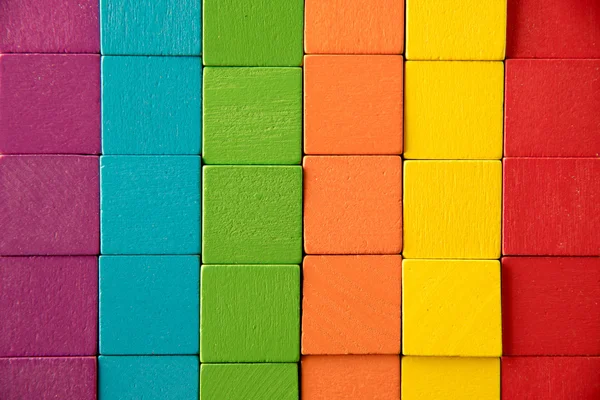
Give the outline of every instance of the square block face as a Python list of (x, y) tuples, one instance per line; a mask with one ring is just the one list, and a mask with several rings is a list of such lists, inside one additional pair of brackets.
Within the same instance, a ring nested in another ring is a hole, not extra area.
[(503, 62), (407, 62), (405, 78), (405, 159), (498, 159), (502, 158), (504, 69)]
[(257, 400), (262, 399), (299, 400), (298, 385), (298, 369), (297, 364), (266, 364), (205, 364), (201, 365), (200, 379), (202, 383), (200, 387), (200, 398), (207, 399), (246, 400), (251, 399)]
[(203, 106), (203, 156), (205, 164), (299, 164), (302, 156), (302, 68), (218, 68), (208, 67), (204, 69)]
[(0, 37), (0, 53), (98, 53), (100, 45), (99, 24), (99, 0), (44, 0), (42, 4), (37, 0), (1, 0), (0, 5), (0, 24), (3, 28), (3, 33)]
[(502, 182), (500, 161), (406, 161), (404, 165), (404, 246), (403, 257), (408, 258), (498, 259), (500, 254)]
[(504, 355), (568, 355), (573, 356), (600, 355), (600, 320), (598, 316), (600, 297), (600, 258), (574, 257), (570, 258), (552, 257), (504, 257), (502, 261), (503, 343)]
[(201, 363), (258, 362), (295, 362), (299, 359), (300, 337), (300, 268), (296, 265), (203, 265), (201, 281)]
[(0, 255), (94, 255), (99, 253), (99, 200), (98, 157), (86, 156), (0, 156), (0, 242)]
[(3, 400), (66, 399), (97, 400), (97, 370), (95, 357), (37, 357), (35, 358), (0, 358), (0, 392)]
[(102, 146), (104, 154), (200, 154), (201, 133), (200, 96), (202, 86), (201, 81), (201, 60), (196, 57), (113, 57), (102, 57)]
[(168, 354), (193, 354), (198, 352), (199, 330), (199, 277), (200, 271), (199, 258), (194, 256), (101, 256), (100, 261), (100, 327), (99, 331), (100, 353), (106, 355), (132, 354), (137, 355)]
[(508, 0), (508, 24), (510, 28), (507, 33), (507, 58), (600, 58), (600, 3), (595, 0), (579, 0), (575, 2), (568, 0), (543, 1), (539, 0)]
[(500, 400), (500, 360), (496, 358), (460, 358), (438, 357), (402, 357), (402, 400), (428, 400), (432, 399), (441, 400), (471, 399), (486, 400)]
[(300, 166), (210, 166), (204, 167), (203, 208), (203, 262), (219, 264), (226, 263), (278, 263), (287, 264), (300, 263), (302, 259), (302, 170)]
[(305, 60), (304, 125), (304, 149), (306, 154), (338, 155), (343, 154), (402, 154), (403, 108), (403, 56), (306, 56)]
[(600, 60), (506, 60), (506, 69), (505, 157), (600, 157), (600, 112), (600, 81), (598, 77), (600, 69)]
[(326, 157), (309, 156), (304, 158), (305, 187), (304, 218), (304, 246), (307, 254), (398, 254), (402, 247), (402, 195), (401, 176), (402, 162), (400, 157), (390, 156), (363, 157), (359, 156)]
[(133, 400), (137, 399), (152, 400), (178, 400), (197, 399), (199, 392), (199, 364), (197, 356), (99, 356), (98, 361), (99, 374), (98, 389), (98, 398), (102, 400), (110, 399)]
[(102, 55), (201, 55), (201, 0), (153, 0), (150, 6), (145, 0), (100, 0)]
[(298, 66), (302, 65), (303, 50), (304, 0), (275, 1), (267, 0), (203, 0), (203, 58), (205, 65), (238, 66)]
[(301, 366), (301, 391), (303, 400), (369, 399), (388, 400), (396, 400), (400, 398), (400, 357), (393, 355), (333, 355), (331, 356), (303, 356)]
[(536, 399), (545, 400), (568, 400), (572, 399), (591, 400), (597, 399), (600, 394), (600, 381), (597, 374), (600, 369), (600, 357), (502, 357), (502, 400)]
[(200, 254), (200, 157), (192, 156), (102, 156), (101, 161), (101, 245), (103, 254)]
[(332, 54), (401, 54), (404, 46), (404, 2), (395, 0), (354, 0), (336, 1), (306, 0), (305, 45), (306, 53), (311, 54), (319, 53)]
[(9, 154), (45, 153), (50, 154), (98, 154), (100, 150), (100, 56), (93, 55), (0, 54), (0, 153)]
[(506, 158), (504, 162), (503, 221), (503, 255), (600, 256), (600, 237), (597, 230), (600, 225), (600, 214), (597, 207), (600, 202), (600, 186), (597, 181), (600, 174), (600, 158), (569, 159), (565, 158), (556, 159), (544, 158), (516, 159)]
[(495, 260), (484, 261), (474, 260), (404, 260), (402, 269), (403, 321), (403, 354), (423, 356), (460, 356), (489, 357), (500, 356), (502, 352), (501, 297), (500, 264)]
[(401, 258), (398, 254), (387, 256), (307, 256), (303, 261), (302, 354), (400, 354), (400, 316)]
[(507, 0), (490, 0), (486, 1), (472, 0), (451, 0), (441, 2), (437, 0), (406, 0), (406, 53), (407, 59), (414, 60), (503, 60), (505, 53), (506, 29), (507, 20), (506, 7)]

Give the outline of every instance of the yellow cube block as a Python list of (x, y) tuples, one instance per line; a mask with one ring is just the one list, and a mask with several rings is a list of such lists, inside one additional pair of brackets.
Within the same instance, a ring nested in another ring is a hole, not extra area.
[(501, 307), (501, 270), (499, 260), (404, 260), (402, 282), (403, 354), (419, 356), (448, 356), (497, 357), (502, 355)]
[(501, 200), (502, 170), (500, 161), (405, 161), (404, 166), (404, 202), (403, 206), (404, 222), (403, 254), (405, 258), (499, 259), (500, 255), (501, 223)]
[(507, 0), (406, 0), (406, 53), (407, 59), (421, 60), (503, 60), (505, 55), (507, 8)]
[(500, 400), (500, 358), (463, 358), (431, 357), (402, 357), (401, 379), (402, 383), (401, 392), (401, 400)]
[(405, 106), (404, 157), (408, 159), (501, 159), (503, 152), (503, 108), (504, 86), (504, 67), (502, 62), (413, 62), (405, 64)]

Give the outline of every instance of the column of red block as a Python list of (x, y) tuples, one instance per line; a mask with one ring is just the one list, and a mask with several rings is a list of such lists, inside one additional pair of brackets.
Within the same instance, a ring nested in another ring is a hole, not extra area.
[(305, 5), (304, 117), (304, 246), (306, 255), (303, 266), (301, 394), (303, 400), (361, 398), (396, 399), (400, 397), (400, 342), (402, 215), (402, 187), (403, 77), (404, 9), (403, 2), (389, 0), (332, 2), (306, 0)]
[(100, 150), (100, 69), (98, 15), (98, 0), (68, 1), (1, 0), (0, 8), (0, 398), (7, 400), (65, 398), (87, 400), (96, 398), (96, 371), (98, 302), (99, 202), (98, 154)]
[(504, 400), (529, 399), (572, 399), (591, 400), (600, 398), (600, 206), (600, 3), (593, 0), (571, 1), (509, 0), (506, 71), (503, 242), (502, 276), (503, 326), (502, 395)]

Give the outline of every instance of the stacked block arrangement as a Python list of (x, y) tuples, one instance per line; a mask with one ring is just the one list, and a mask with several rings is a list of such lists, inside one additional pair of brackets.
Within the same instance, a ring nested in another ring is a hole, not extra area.
[(0, 393), (1, 400), (79, 399), (326, 400), (343, 399), (424, 400), (600, 399), (600, 63), (600, 5), (594, 0), (460, 0), (347, 0), (343, 2), (325, 0), (89, 0), (0, 0)]

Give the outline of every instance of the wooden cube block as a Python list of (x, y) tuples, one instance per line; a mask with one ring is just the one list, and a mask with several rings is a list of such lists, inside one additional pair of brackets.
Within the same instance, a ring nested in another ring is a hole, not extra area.
[(330, 1), (314, 0), (305, 0), (306, 11), (305, 32), (305, 48), (307, 54), (323, 53), (328, 54), (401, 54), (404, 46), (404, 2), (393, 0), (371, 0), (367, 2), (363, 0)]
[(504, 60), (507, 21), (506, 4), (507, 0), (453, 0), (440, 2), (436, 0), (406, 0), (406, 59), (415, 60)]
[(497, 259), (500, 255), (501, 220), (501, 194), (502, 190), (501, 165), (500, 161), (407, 161), (404, 165), (404, 258), (438, 258)]
[(600, 78), (600, 60), (507, 60), (506, 67), (505, 157), (600, 157)]
[(0, 53), (98, 53), (100, 45), (99, 24), (99, 0), (45, 0), (41, 3), (37, 0), (1, 0), (0, 5), (0, 25), (3, 31), (0, 37)]
[(306, 56), (304, 70), (305, 81), (304, 104), (304, 149), (306, 154), (338, 155), (343, 154), (355, 155), (384, 154), (402, 154), (403, 110), (403, 60), (401, 56)]
[(289, 264), (300, 263), (302, 259), (302, 170), (300, 166), (208, 166), (203, 169), (203, 262), (219, 264), (224, 263), (276, 263)]
[(503, 197), (503, 255), (514, 255), (595, 256), (600, 256), (600, 236), (597, 231), (600, 224), (600, 215), (598, 205), (600, 201), (600, 186), (597, 181), (600, 174), (600, 158), (582, 158), (578, 159), (558, 158), (530, 158), (526, 159), (508, 158), (503, 162), (504, 174)]
[(350, 156), (338, 157), (328, 156), (307, 156), (303, 161), (305, 177), (304, 196), (304, 246), (307, 254), (398, 254), (402, 247), (402, 204), (401, 175), (402, 163), (400, 157), (392, 156), (378, 156), (372, 157)]
[(295, 362), (299, 360), (300, 343), (300, 268), (296, 265), (202, 265), (201, 281), (201, 324), (200, 355), (202, 363), (259, 362)]
[(500, 263), (496, 260), (403, 260), (402, 292), (403, 298), (402, 324), (403, 330), (403, 354), (423, 356), (458, 356), (489, 357), (500, 356), (502, 352), (501, 299)]
[(26, 155), (2, 156), (0, 158), (0, 243), (0, 255), (94, 255), (99, 253), (99, 201), (98, 158), (93, 156)]
[(362, 399), (395, 400), (400, 399), (400, 357), (393, 355), (353, 355), (337, 356), (303, 356), (301, 366), (301, 400), (339, 400)]
[(467, 399), (490, 400), (500, 400), (500, 360), (496, 358), (428, 357), (402, 357), (402, 400), (446, 400)]
[(201, 103), (201, 62), (199, 58), (189, 57), (120, 57), (109, 56), (102, 58), (102, 142), (103, 154), (147, 154), (164, 154), (168, 155), (187, 154), (200, 155), (201, 131), (200, 111)]
[(101, 242), (102, 254), (199, 254), (200, 248), (200, 157), (194, 156), (102, 156), (101, 161)]
[(401, 258), (398, 254), (383, 256), (306, 256), (303, 265), (302, 354), (400, 354), (400, 318)]
[(99, 374), (98, 387), (98, 399), (131, 399), (160, 400), (197, 399), (199, 394), (199, 367), (198, 356), (156, 356), (152, 357), (136, 356), (99, 356), (98, 361)]
[(595, 0), (579, 0), (575, 2), (568, 0), (555, 0), (551, 1), (537, 0), (508, 0), (508, 24), (510, 28), (507, 32), (507, 58), (600, 58), (600, 4)]
[(100, 0), (101, 26), (101, 47), (103, 55), (201, 55), (201, 2), (197, 0), (153, 0), (150, 6), (145, 0)]
[(409, 62), (405, 66), (405, 150), (404, 155), (406, 159), (498, 159), (502, 158), (504, 67), (500, 62)]
[(302, 64), (303, 49), (304, 1), (300, 0), (274, 1), (264, 0), (203, 0), (203, 58), (205, 65), (240, 66), (298, 66)]
[(116, 355), (193, 354), (198, 352), (199, 332), (199, 277), (200, 271), (199, 258), (195, 256), (101, 256), (99, 280), (100, 304), (99, 338), (101, 355)]
[(524, 400), (528, 399), (551, 400), (597, 400), (600, 394), (600, 380), (598, 376), (600, 369), (600, 357), (503, 357), (502, 362), (502, 400)]
[(299, 164), (302, 156), (302, 68), (222, 68), (208, 67), (204, 69), (203, 130), (203, 159), (206, 164)]
[(504, 355), (532, 356), (561, 355), (580, 356), (591, 355), (600, 356), (600, 320), (598, 316), (600, 309), (600, 258), (573, 257), (569, 258), (555, 257), (504, 257), (502, 262), (503, 341)]
[(100, 150), (100, 57), (95, 55), (21, 54), (1, 54), (0, 59), (0, 153), (5, 154), (98, 154)]
[(254, 400), (299, 400), (298, 385), (298, 368), (296, 363), (282, 363), (272, 364), (262, 363), (260, 364), (202, 364), (200, 372), (200, 395), (201, 399)]

